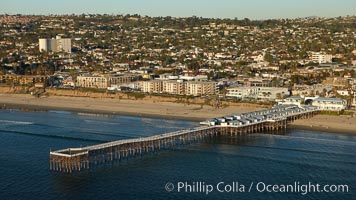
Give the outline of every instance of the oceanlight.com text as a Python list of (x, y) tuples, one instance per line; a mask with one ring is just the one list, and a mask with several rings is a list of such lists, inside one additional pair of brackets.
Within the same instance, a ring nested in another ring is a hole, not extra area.
[(303, 183), (296, 181), (290, 184), (280, 184), (260, 182), (251, 182), (247, 184), (241, 183), (237, 181), (233, 182), (220, 182), (213, 184), (202, 181), (198, 181), (194, 182), (178, 182), (174, 183), (170, 182), (166, 183), (165, 188), (166, 192), (191, 193), (202, 193), (206, 195), (214, 192), (223, 193), (243, 193), (248, 192), (271, 193), (298, 193), (302, 195), (306, 195), (310, 193), (347, 193), (350, 191), (350, 187), (345, 184), (322, 184), (309, 182)]

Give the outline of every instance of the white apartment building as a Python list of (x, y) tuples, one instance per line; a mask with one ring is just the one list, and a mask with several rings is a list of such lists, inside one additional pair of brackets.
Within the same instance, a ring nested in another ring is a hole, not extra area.
[(120, 85), (128, 83), (132, 81), (135, 77), (136, 76), (119, 76), (101, 75), (91, 75), (87, 76), (78, 76), (76, 82), (76, 86), (79, 87), (90, 88), (94, 88), (107, 89), (107, 88), (112, 86), (113, 85)]
[(207, 82), (193, 81), (183, 82), (182, 80), (174, 81), (168, 81), (154, 80), (152, 81), (146, 81), (142, 82), (141, 89), (142, 92), (147, 93), (162, 93), (180, 95), (190, 95), (194, 96), (213, 95), (218, 93), (217, 82)]
[(143, 81), (141, 85), (141, 91), (145, 93), (163, 93), (163, 81), (155, 80), (151, 81)]
[(61, 52), (71, 52), (71, 39), (69, 38), (61, 38), (61, 36), (57, 36), (54, 40), (54, 38), (50, 39), (39, 39), (39, 51), (44, 51)]
[(164, 81), (163, 84), (163, 91), (161, 92), (169, 94), (184, 95), (186, 90), (186, 84), (182, 81)]
[(77, 79), (76, 85), (77, 87), (90, 88), (105, 88), (109, 87), (109, 83), (106, 77), (102, 76), (78, 76)]
[(312, 52), (311, 59), (311, 61), (321, 64), (324, 63), (332, 63), (332, 55), (319, 52)]
[(276, 87), (238, 87), (234, 88), (228, 88), (227, 91), (228, 91), (226, 95), (228, 97), (230, 97), (243, 100), (244, 99), (248, 99), (269, 100), (274, 100), (280, 97), (278, 96), (283, 97), (289, 94), (288, 88)]
[(57, 50), (57, 43), (56, 39), (39, 39), (39, 49), (40, 53), (42, 51), (51, 51), (56, 52)]
[(198, 96), (209, 95), (213, 95), (218, 93), (218, 87), (217, 82), (206, 82), (194, 81), (190, 81), (192, 82), (187, 82), (186, 90), (186, 94), (189, 95)]
[(239, 99), (245, 99), (247, 97), (252, 96), (254, 88), (252, 87), (237, 87), (235, 88), (229, 88), (228, 87), (226, 96), (229, 97), (231, 97)]
[(315, 99), (314, 99), (312, 103), (313, 106), (317, 106), (320, 110), (340, 111), (344, 109), (346, 109), (347, 103), (347, 101), (339, 98), (325, 98), (319, 97)]

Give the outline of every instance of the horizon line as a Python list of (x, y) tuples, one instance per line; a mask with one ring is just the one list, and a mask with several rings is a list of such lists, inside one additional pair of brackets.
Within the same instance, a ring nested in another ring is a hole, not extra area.
[(341, 18), (350, 17), (356, 17), (356, 15), (355, 14), (351, 15), (347, 14), (348, 15), (330, 16), (321, 16), (313, 15), (301, 17), (295, 17), (287, 18), (289, 17), (271, 18), (258, 18), (260, 19), (245, 17), (240, 18), (238, 17), (208, 17), (192, 15), (190, 16), (174, 16), (166, 15), (158, 16), (142, 15), (137, 13), (133, 14), (125, 13), (126, 14), (112, 13), (111, 14), (105, 13), (80, 13), (53, 14), (50, 13), (46, 14), (24, 14), (18, 13), (14, 14), (6, 13), (0, 13), (0, 16), (8, 15), (9, 16), (76, 16), (87, 15), (91, 15), (106, 16), (104, 15), (113, 16), (135, 16), (153, 18), (164, 18), (168, 17), (182, 19), (191, 18), (212, 19), (219, 19), (242, 20), (247, 19), (255, 21), (272, 20), (279, 20), (288, 19), (293, 20), (297, 19), (316, 18), (322, 18), (329, 19), (343, 17)]

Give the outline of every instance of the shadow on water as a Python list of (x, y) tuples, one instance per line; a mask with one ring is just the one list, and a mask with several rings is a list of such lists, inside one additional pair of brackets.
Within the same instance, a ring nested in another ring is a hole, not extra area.
[[(118, 171), (118, 172), (123, 169), (138, 168), (144, 166), (153, 166), (162, 159), (166, 159), (174, 156), (178, 153), (184, 152), (185, 153), (195, 151), (202, 153), (207, 149), (207, 153), (214, 154), (219, 153), (213, 148), (217, 146), (227, 145), (231, 145), (237, 147), (245, 147), (249, 146), (254, 147), (259, 147), (257, 146), (252, 146), (261, 142), (255, 138), (261, 135), (277, 135), (282, 136), (288, 133), (285, 131), (277, 131), (279, 132), (261, 133), (248, 134), (234, 135), (220, 135), (213, 137), (207, 137), (203, 139), (196, 143), (181, 145), (175, 147), (170, 149), (162, 149), (158, 151), (148, 153), (119, 160), (115, 160), (110, 162), (100, 163), (96, 165), (91, 165), (89, 170), (85, 170), (81, 172), (77, 172), (70, 174), (63, 173), (59, 172), (52, 172), (58, 176), (54, 176), (56, 181), (60, 181), (69, 180), (73, 178), (78, 181), (83, 180), (77, 177), (88, 178), (94, 173), (98, 174)], [(259, 139), (266, 139), (264, 136)]]
[[(236, 178), (245, 182), (258, 178), (275, 181), (279, 183), (290, 182), (297, 180), (307, 181), (312, 178), (317, 181), (330, 180), (323, 174), (328, 173), (337, 174), (341, 172), (353, 173), (350, 167), (355, 165), (354, 157), (350, 153), (336, 152), (325, 152), (307, 143), (301, 143), (298, 137), (306, 135), (293, 136), (288, 130), (272, 133), (262, 133), (239, 135), (231, 135), (208, 137), (198, 143), (180, 146), (175, 149), (163, 150), (142, 156), (96, 166), (87, 171), (72, 174), (54, 173), (50, 175), (54, 191), (63, 198), (83, 199), (88, 198), (113, 198), (117, 195), (122, 196), (126, 199), (143, 199), (148, 196), (155, 196), (159, 199), (171, 199), (190, 198), (197, 199), (208, 198), (212, 199), (238, 197), (233, 194), (214, 194), (207, 196), (192, 193), (184, 194), (173, 193), (169, 194), (164, 191), (164, 185), (167, 180), (190, 180), (194, 181), (205, 180), (213, 183), (222, 179), (232, 181)], [(285, 197), (296, 198), (299, 194), (272, 194), (264, 195), (253, 193), (255, 194), (239, 194), (239, 199), (248, 199), (257, 196), (267, 199), (281, 199)], [(95, 190), (94, 197), (89, 195), (91, 190)], [(313, 193), (309, 198), (320, 197)], [(339, 197), (349, 197), (353, 194), (347, 194)], [(265, 167), (256, 170), (256, 165)], [(346, 168), (339, 168), (340, 164), (344, 164)], [(344, 183), (338, 178), (333, 181)], [(291, 174), (289, 170), (300, 172)], [(133, 188), (141, 188), (138, 193)], [(329, 198), (329, 193), (322, 197)], [(352, 184), (352, 180), (345, 183)], [(311, 142), (316, 141), (312, 137)], [(290, 140), (283, 139), (290, 138)]]

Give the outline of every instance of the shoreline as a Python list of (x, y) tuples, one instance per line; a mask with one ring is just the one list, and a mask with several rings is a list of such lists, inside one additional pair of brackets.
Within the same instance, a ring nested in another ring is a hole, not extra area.
[(196, 121), (201, 121), (212, 118), (229, 115), (233, 113), (249, 112), (262, 109), (264, 107), (257, 105), (249, 105), (244, 104), (237, 106), (230, 106), (217, 109), (209, 105), (176, 102), (161, 100), (159, 98), (155, 98), (142, 100), (134, 100), (115, 98), (104, 98), (82, 97), (60, 96), (48, 96), (39, 98), (26, 94), (8, 94), (0, 93), (0, 108), (7, 109), (16, 109), (34, 111), (40, 111), (57, 110), (97, 114), (120, 115), (168, 119)]
[(289, 125), (290, 128), (294, 128), (310, 130), (325, 131), (323, 132), (337, 133), (356, 134), (356, 117), (351, 116), (347, 115), (342, 115), (338, 116), (332, 115), (317, 115), (310, 119), (302, 119), (295, 121)]
[[(19, 94), (8, 94), (0, 93), (0, 109), (14, 109), (24, 111), (66, 111), (70, 112), (103, 115), (122, 115), (139, 117), (165, 119), (190, 121), (197, 122), (203, 121), (209, 118), (212, 118), (229, 115), (236, 113), (249, 112), (257, 110), (266, 109), (261, 107), (251, 105), (231, 106), (216, 110), (209, 106), (204, 106), (193, 104), (188, 105), (180, 103), (160, 101), (138, 100), (128, 100), (105, 98), (77, 97), (57, 96), (52, 96), (41, 98), (37, 98), (29, 95)], [(318, 115), (310, 119), (300, 119), (288, 125), (288, 128), (295, 128), (299, 129), (323, 131), (333, 133), (339, 133), (356, 134), (356, 117), (350, 116)]]
[(351, 132), (350, 130), (346, 130), (334, 128), (316, 127), (317, 126), (303, 125), (299, 125), (291, 124), (287, 126), (287, 129), (294, 129), (305, 130), (316, 131), (320, 131), (335, 134), (341, 134), (352, 135), (356, 135), (356, 132)]
[(0, 105), (0, 110), (19, 110), (25, 112), (40, 112), (59, 111), (63, 111), (76, 113), (81, 114), (105, 115), (117, 115), (130, 116), (137, 117), (152, 118), (161, 119), (178, 120), (189, 121), (198, 122), (206, 120), (206, 118), (202, 118), (183, 116), (161, 115), (155, 114), (139, 113), (129, 112), (119, 111), (120, 112), (111, 111), (113, 112), (101, 110), (86, 109), (78, 108), (67, 108), (51, 106), (26, 105), (22, 104), (16, 104), (6, 103), (8, 104), (4, 104)]
[[(136, 117), (153, 118), (157, 119), (180, 120), (186, 121), (199, 122), (205, 120), (206, 118), (183, 117), (177, 116), (160, 115), (146, 114), (142, 114), (126, 112), (113, 112), (98, 110), (93, 110), (76, 108), (62, 108), (47, 106), (48, 107), (32, 105), (14, 104), (5, 104), (0, 106), (0, 110), (19, 110), (25, 112), (41, 112), (58, 111), (62, 111), (75, 113), (80, 114), (107, 115), (111, 116), (112, 115), (120, 115)], [(356, 132), (352, 133), (349, 129), (342, 129), (338, 128), (308, 125), (304, 124), (304, 125), (292, 123), (288, 125), (287, 129), (299, 129), (316, 131), (320, 131), (337, 134), (337, 133), (354, 135)]]

